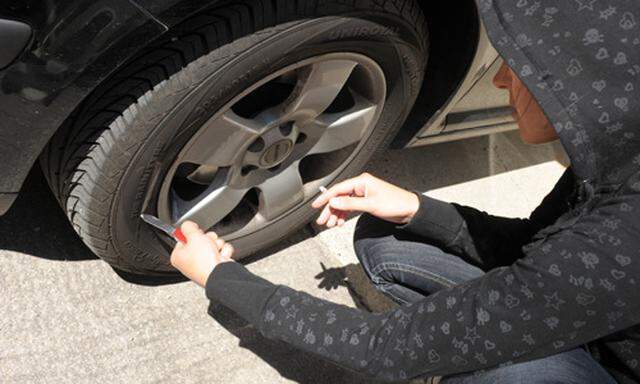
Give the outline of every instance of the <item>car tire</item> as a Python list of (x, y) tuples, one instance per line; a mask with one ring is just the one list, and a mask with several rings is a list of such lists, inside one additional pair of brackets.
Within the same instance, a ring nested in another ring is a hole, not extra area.
[[(155, 196), (174, 159), (207, 119), (241, 92), (277, 70), (307, 58), (346, 52), (363, 56), (377, 63), (385, 74), (386, 90), (384, 106), (371, 133), (336, 176), (336, 181), (358, 174), (376, 150), (385, 147), (405, 120), (422, 85), (428, 52), (428, 37), (425, 19), (416, 0), (359, 1), (353, 2), (300, 0), (295, 2), (234, 1), (194, 16), (133, 59), (95, 91), (53, 137), (41, 157), (41, 165), (51, 188), (78, 234), (94, 253), (117, 269), (139, 274), (158, 274), (175, 273), (169, 262), (172, 242), (141, 221), (138, 217), (143, 210), (157, 212), (159, 202)], [(276, 242), (309, 221), (314, 213), (307, 204), (302, 204), (266, 227), (232, 242), (237, 250), (235, 258), (242, 258)]]

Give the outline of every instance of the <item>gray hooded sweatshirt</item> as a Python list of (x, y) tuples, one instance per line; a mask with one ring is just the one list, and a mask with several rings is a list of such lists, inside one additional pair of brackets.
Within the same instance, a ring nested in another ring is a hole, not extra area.
[[(352, 369), (386, 380), (399, 380), (421, 376), (453, 374), (491, 368), (501, 364), (542, 358), (584, 345), (620, 383), (640, 382), (640, 199), (640, 6), (638, 0), (479, 0), (479, 9), (494, 46), (539, 102), (558, 133), (573, 165), (541, 208), (529, 220), (499, 220), (471, 209), (422, 198), (420, 211), (405, 229), (438, 240), (489, 267), (486, 276), (433, 294), (418, 302), (383, 313), (370, 313), (328, 302), (257, 277), (240, 264), (228, 262), (217, 267), (207, 281), (207, 296), (227, 306), (256, 326), (266, 337), (278, 339)], [(489, 246), (473, 235), (475, 226), (495, 235)], [(575, 191), (572, 198), (558, 204), (558, 192), (568, 188)], [(517, 247), (500, 247), (501, 239), (523, 238)], [(564, 205), (564, 209), (548, 209), (555, 204)]]

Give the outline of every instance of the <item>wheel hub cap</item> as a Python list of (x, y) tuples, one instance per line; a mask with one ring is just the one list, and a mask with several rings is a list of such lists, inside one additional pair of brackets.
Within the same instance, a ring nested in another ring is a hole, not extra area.
[(293, 148), (293, 143), (290, 139), (285, 139), (277, 142), (265, 150), (260, 159), (259, 163), (262, 167), (266, 168), (270, 168), (275, 166), (281, 163), (288, 157), (291, 152)]

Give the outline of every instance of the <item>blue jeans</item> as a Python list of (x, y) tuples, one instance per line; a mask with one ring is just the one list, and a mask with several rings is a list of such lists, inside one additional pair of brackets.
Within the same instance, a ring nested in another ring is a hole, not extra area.
[[(431, 293), (481, 276), (485, 273), (479, 268), (464, 261), (459, 257), (445, 252), (436, 246), (428, 244), (427, 240), (397, 229), (394, 225), (364, 214), (359, 220), (355, 230), (354, 245), (356, 253), (366, 273), (376, 288), (401, 305), (418, 301)], [(477, 372), (445, 377), (440, 383), (447, 384), (514, 384), (518, 383), (537, 384), (547, 383), (580, 384), (616, 384), (613, 378), (583, 347), (545, 358)]]

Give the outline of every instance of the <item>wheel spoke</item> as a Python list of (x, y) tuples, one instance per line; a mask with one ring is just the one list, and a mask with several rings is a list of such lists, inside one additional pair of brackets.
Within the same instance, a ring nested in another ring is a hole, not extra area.
[(211, 187), (207, 192), (203, 193), (204, 198), (200, 199), (197, 203), (188, 209), (188, 211), (177, 220), (176, 225), (180, 224), (187, 220), (195, 221), (201, 228), (206, 230), (212, 227), (219, 222), (232, 211), (236, 208), (247, 192), (247, 189), (234, 189), (225, 185), (218, 187)]
[(341, 149), (358, 142), (362, 139), (365, 131), (370, 125), (376, 114), (378, 106), (359, 96), (356, 96), (356, 103), (354, 107), (345, 112), (337, 114), (327, 114), (318, 118), (312, 124), (311, 129), (316, 129), (323, 130), (321, 138), (311, 150), (309, 154), (327, 153)]
[(247, 147), (259, 134), (262, 127), (260, 123), (254, 120), (241, 117), (230, 110), (229, 110), (221, 116), (206, 123), (201, 131), (192, 142), (192, 145), (186, 149), (182, 158), (183, 162), (191, 162), (197, 164), (205, 164), (220, 167), (231, 165), (237, 156), (241, 153), (243, 148)]
[(276, 218), (304, 200), (303, 183), (299, 170), (299, 162), (295, 162), (281, 173), (259, 185), (258, 188), (261, 191), (259, 213), (267, 220), (272, 220)]
[(293, 99), (286, 107), (285, 115), (289, 116), (296, 119), (312, 119), (320, 115), (331, 105), (346, 83), (357, 64), (356, 62), (348, 60), (330, 60), (317, 63), (305, 68), (305, 71), (301, 78), (298, 82)]

